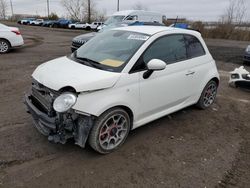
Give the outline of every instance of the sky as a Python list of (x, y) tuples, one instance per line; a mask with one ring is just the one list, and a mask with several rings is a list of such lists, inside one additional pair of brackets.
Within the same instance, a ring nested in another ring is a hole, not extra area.
[[(191, 20), (212, 21), (217, 21), (220, 16), (224, 13), (229, 4), (229, 0), (120, 0), (120, 10), (127, 10), (132, 8), (138, 1), (149, 10), (154, 11), (160, 12), (166, 15), (167, 18), (184, 17)], [(47, 0), (12, 0), (13, 4), (14, 13), (23, 14), (38, 14), (43, 16), (47, 15)], [(112, 13), (116, 12), (117, 6), (117, 0), (95, 0), (96, 4), (96, 8), (101, 11), (105, 11), (108, 15), (112, 15)], [(51, 12), (56, 12), (59, 16), (64, 16), (67, 14), (61, 4), (61, 0), (49, 0), (50, 4), (50, 8)], [(245, 0), (247, 10), (250, 10), (250, 0)], [(248, 11), (246, 17), (247, 20), (250, 21), (250, 11)]]

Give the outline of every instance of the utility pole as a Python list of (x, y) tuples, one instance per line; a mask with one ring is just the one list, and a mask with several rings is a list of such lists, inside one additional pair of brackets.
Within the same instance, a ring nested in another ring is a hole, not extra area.
[(48, 18), (49, 20), (50, 11), (49, 0), (47, 0), (47, 6)]
[(119, 7), (120, 5), (119, 0), (117, 2), (117, 11), (119, 11)]
[(88, 23), (91, 24), (91, 4), (90, 0), (88, 0)]
[(12, 18), (10, 19), (13, 19), (14, 15), (13, 7), (12, 0), (10, 0), (10, 4), (11, 8)]

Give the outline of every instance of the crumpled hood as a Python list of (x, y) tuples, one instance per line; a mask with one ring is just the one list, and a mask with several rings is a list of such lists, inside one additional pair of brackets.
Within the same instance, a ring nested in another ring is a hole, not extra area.
[(95, 90), (103, 89), (113, 87), (120, 77), (120, 73), (115, 73), (94, 68), (78, 63), (66, 57), (63, 57), (56, 59), (43, 64), (37, 67), (37, 69), (33, 72), (32, 77), (40, 83), (49, 88), (57, 91), (64, 87), (70, 86), (74, 88), (78, 92), (88, 91)]

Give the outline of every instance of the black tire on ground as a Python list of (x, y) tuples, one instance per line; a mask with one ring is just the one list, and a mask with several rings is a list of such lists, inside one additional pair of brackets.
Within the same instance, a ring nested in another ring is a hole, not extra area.
[(71, 26), (71, 29), (75, 29), (75, 26)]
[(92, 28), (88, 26), (87, 25), (86, 30), (90, 31), (91, 29)]
[(198, 102), (197, 102), (196, 106), (201, 109), (205, 109), (211, 106), (214, 102), (216, 97), (218, 85), (214, 80), (210, 80), (207, 84), (203, 90), (203, 91)]
[(0, 39), (0, 54), (7, 53), (10, 51), (11, 47), (10, 43), (6, 40), (4, 39)]
[[(89, 136), (88, 141), (91, 147), (96, 151), (102, 154), (107, 154), (112, 152), (120, 147), (125, 141), (129, 133), (131, 125), (131, 120), (129, 115), (126, 111), (121, 108), (114, 108), (105, 112), (100, 116), (96, 120), (92, 129)], [(104, 141), (101, 145), (100, 141), (101, 139), (106, 140), (107, 140), (107, 146), (105, 146), (106, 141)], [(120, 122), (119, 128), (114, 126), (119, 124)], [(113, 146), (113, 148), (109, 148), (108, 148), (111, 143), (111, 147)], [(115, 143), (115, 139), (117, 139), (117, 143)], [(116, 121), (112, 123), (113, 120), (117, 120)], [(121, 123), (121, 119), (123, 119), (122, 121)], [(112, 124), (110, 125), (107, 124)], [(108, 147), (106, 148), (103, 147)]]

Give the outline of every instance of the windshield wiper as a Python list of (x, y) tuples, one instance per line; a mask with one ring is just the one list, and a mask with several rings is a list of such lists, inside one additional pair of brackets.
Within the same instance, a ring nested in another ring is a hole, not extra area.
[(74, 54), (74, 58), (76, 58), (76, 59), (81, 61), (82, 62), (83, 62), (89, 66), (94, 67), (100, 69), (104, 69), (100, 66), (101, 64), (100, 63), (88, 58), (83, 57), (79, 57), (78, 58), (77, 53), (75, 50)]

